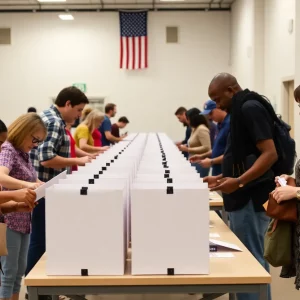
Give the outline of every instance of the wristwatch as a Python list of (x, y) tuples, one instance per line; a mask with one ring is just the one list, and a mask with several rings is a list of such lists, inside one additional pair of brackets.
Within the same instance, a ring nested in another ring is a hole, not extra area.
[(297, 190), (296, 197), (299, 201), (300, 199), (300, 190)]
[[(237, 178), (238, 184), (239, 184), (239, 188), (245, 187), (243, 186), (245, 185), (241, 182), (240, 178)], [(299, 192), (300, 192), (300, 191), (299, 190)]]

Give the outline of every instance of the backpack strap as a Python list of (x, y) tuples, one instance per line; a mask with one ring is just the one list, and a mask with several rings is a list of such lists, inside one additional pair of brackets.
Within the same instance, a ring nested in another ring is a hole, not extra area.
[(268, 233), (269, 236), (273, 235), (271, 234), (274, 233), (277, 227), (278, 223), (278, 219), (274, 219), (273, 225), (271, 231), (269, 232)]

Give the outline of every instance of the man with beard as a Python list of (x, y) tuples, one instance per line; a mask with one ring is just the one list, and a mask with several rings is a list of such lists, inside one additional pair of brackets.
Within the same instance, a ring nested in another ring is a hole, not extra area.
[[(274, 121), (271, 115), (267, 109), (272, 109), (271, 104), (267, 101), (260, 101), (253, 95), (260, 95), (252, 93), (248, 90), (243, 90), (238, 83), (235, 77), (227, 73), (221, 73), (214, 77), (209, 86), (208, 93), (211, 99), (216, 102), (218, 108), (225, 110), (230, 114), (231, 121), (230, 126), (230, 132), (223, 160), (222, 169), (223, 175), (206, 177), (204, 181), (208, 183), (212, 191), (221, 191), (223, 195), (225, 210), (229, 212), (230, 224), (231, 229), (266, 270), (269, 271), (269, 267), (263, 256), (264, 248), (264, 236), (269, 223), (269, 219), (266, 215), (263, 206), (275, 186), (272, 168), (278, 157), (274, 141)], [(238, 300), (259, 300), (258, 294), (238, 294)], [(268, 300), (272, 299), (269, 291)]]

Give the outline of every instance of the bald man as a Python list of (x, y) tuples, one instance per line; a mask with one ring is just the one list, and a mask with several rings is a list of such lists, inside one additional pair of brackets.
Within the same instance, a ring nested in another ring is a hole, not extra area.
[(295, 89), (294, 94), (295, 101), (299, 104), (300, 107), (300, 85)]
[[(264, 236), (269, 223), (269, 219), (266, 215), (263, 206), (275, 186), (274, 181), (274, 174), (270, 167), (277, 161), (277, 153), (273, 138), (273, 120), (270, 114), (265, 107), (256, 97), (262, 97), (247, 90), (243, 90), (238, 83), (235, 77), (227, 73), (221, 73), (214, 77), (209, 86), (208, 93), (211, 99), (216, 102), (217, 107), (228, 112), (231, 118), (230, 131), (222, 165), (223, 174), (215, 177), (211, 176), (204, 179), (212, 189), (221, 191), (223, 195), (225, 210), (229, 212), (230, 224), (232, 230), (262, 265), (269, 271), (269, 268), (263, 256), (264, 248)], [(259, 300), (258, 294), (237, 294), (238, 300)], [(271, 299), (270, 291), (267, 300)], [(245, 98), (248, 94), (246, 102)]]

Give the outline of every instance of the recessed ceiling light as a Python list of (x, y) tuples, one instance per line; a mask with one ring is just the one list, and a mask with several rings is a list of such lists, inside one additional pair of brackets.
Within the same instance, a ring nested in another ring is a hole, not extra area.
[(46, 3), (61, 2), (66, 2), (66, 0), (37, 0), (38, 2), (42, 3)]
[(62, 20), (68, 21), (73, 20), (74, 20), (74, 19), (73, 15), (69, 14), (65, 14), (63, 15), (59, 15), (59, 18)]

